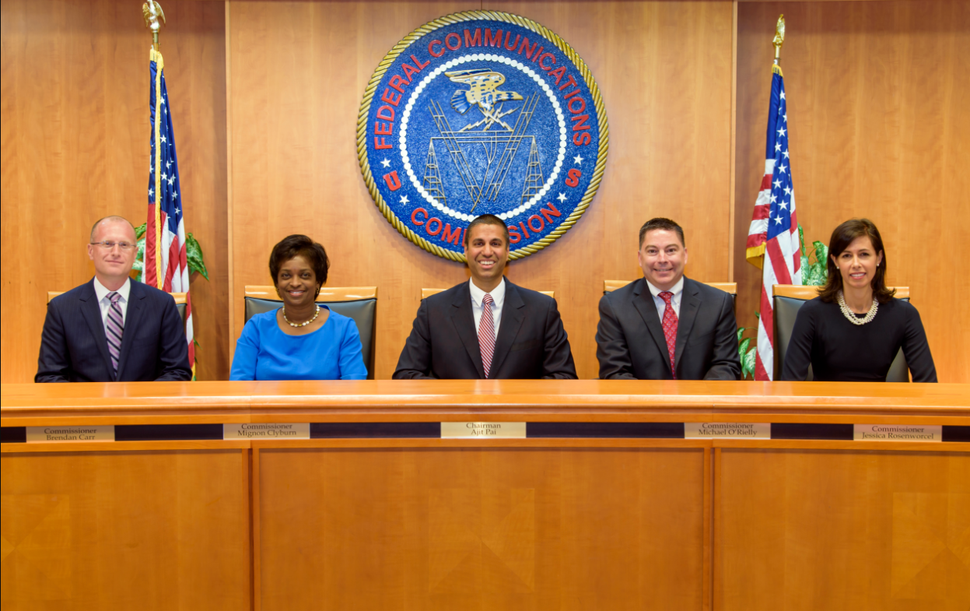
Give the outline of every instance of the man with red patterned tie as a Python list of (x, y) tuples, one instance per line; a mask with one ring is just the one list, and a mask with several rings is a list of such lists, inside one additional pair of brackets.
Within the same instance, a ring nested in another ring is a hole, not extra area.
[(577, 377), (567, 337), (554, 298), (514, 285), (503, 277), (509, 253), (509, 233), (505, 222), (493, 215), (482, 215), (471, 221), (465, 233), (465, 254), (471, 275), (470, 280), (423, 300), (393, 376), (397, 379), (422, 378), (458, 379), (523, 379), (556, 378), (572, 379)]
[(666, 218), (654, 218), (640, 228), (638, 260), (645, 277), (603, 296), (599, 305), (600, 317), (596, 337), (601, 379), (709, 379), (738, 380), (741, 373), (736, 336), (737, 329), (733, 300), (728, 293), (684, 277), (688, 256), (682, 227)]
[(35, 382), (78, 382), (190, 380), (192, 375), (187, 356), (187, 344), (182, 322), (171, 295), (157, 289), (129, 279), (137, 248), (134, 230), (130, 222), (119, 216), (109, 216), (98, 221), (92, 229), (86, 252), (94, 264), (95, 276), (92, 280), (49, 301), (44, 325)]

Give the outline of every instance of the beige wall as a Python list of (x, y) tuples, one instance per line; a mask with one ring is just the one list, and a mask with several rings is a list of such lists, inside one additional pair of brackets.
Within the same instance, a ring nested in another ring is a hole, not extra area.
[(788, 105), (792, 167), (799, 216), (808, 246), (815, 239), (827, 244), (833, 229), (848, 218), (866, 216), (879, 227), (886, 249), (887, 283), (911, 287), (911, 301), (920, 311), (941, 381), (970, 382), (970, 315), (970, 265), (961, 250), (970, 242), (970, 131), (970, 62), (965, 54), (970, 40), (970, 2), (860, 2), (856, 3), (743, 3), (739, 5), (737, 125), (736, 221), (734, 234), (735, 278), (741, 287), (738, 303), (739, 324), (754, 328), (760, 278), (758, 270), (744, 261), (745, 238), (752, 207), (764, 168), (764, 147), (772, 50), (767, 37), (779, 13), (785, 13), (789, 31), (782, 58)]
[[(212, 280), (193, 279), (200, 379), (227, 378), (232, 344), (242, 328), (242, 286), (269, 283), (266, 261), (272, 244), (289, 233), (304, 232), (325, 244), (333, 261), (330, 285), (378, 285), (377, 377), (390, 377), (418, 304), (421, 287), (449, 286), (467, 277), (463, 268), (413, 247), (384, 220), (363, 186), (355, 151), (356, 118), (364, 86), (383, 55), (414, 27), (450, 12), (484, 8), (513, 12), (537, 21), (563, 37), (589, 64), (604, 97), (610, 125), (610, 153), (604, 180), (590, 209), (570, 232), (546, 250), (510, 265), (509, 279), (526, 287), (556, 291), (581, 377), (596, 377), (595, 330), (602, 279), (636, 278), (636, 227), (652, 215), (672, 216), (685, 226), (691, 258), (686, 273), (699, 280), (739, 282), (738, 322), (751, 328), (759, 277), (743, 257), (744, 238), (761, 174), (774, 20), (785, 11), (789, 30), (784, 56), (799, 214), (808, 238), (826, 240), (833, 226), (850, 216), (869, 215), (884, 232), (892, 282), (911, 286), (928, 332), (941, 380), (970, 382), (965, 354), (970, 348), (965, 312), (967, 264), (962, 256), (939, 252), (968, 241), (968, 114), (958, 111), (970, 85), (965, 49), (970, 35), (970, 7), (958, 2), (759, 3), (707, 2), (218, 2), (168, 0), (162, 41), (177, 138), (188, 228), (202, 243)], [(47, 290), (70, 288), (88, 279), (93, 271), (83, 252), (84, 232), (97, 217), (120, 211), (139, 224), (145, 215), (148, 150), (148, 36), (133, 4), (107, 0), (86, 2), (7, 0), (2, 5), (2, 381), (32, 380)]]
[[(2, 382), (31, 382), (36, 369), (48, 290), (67, 290), (92, 278), (94, 269), (86, 254), (87, 233), (97, 219), (109, 214), (123, 214), (137, 226), (146, 221), (149, 156), (149, 51), (152, 38), (143, 27), (138, 3), (113, 1), (5, 0), (2, 5), (2, 121), (2, 196)], [(199, 379), (227, 378), (229, 363), (227, 232), (227, 200), (225, 99), (225, 12), (222, 2), (165, 1), (168, 24), (162, 39), (180, 169), (186, 227), (201, 243), (211, 279), (193, 278), (191, 285), (198, 351)]]

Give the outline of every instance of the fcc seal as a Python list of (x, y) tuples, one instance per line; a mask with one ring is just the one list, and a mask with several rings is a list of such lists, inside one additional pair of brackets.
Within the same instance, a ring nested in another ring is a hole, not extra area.
[(358, 154), (364, 180), (378, 208), (400, 233), (429, 252), (456, 261), (464, 261), (463, 233), (470, 221), (480, 214), (494, 214), (505, 221), (510, 231), (510, 259), (525, 257), (552, 243), (574, 225), (593, 199), (605, 168), (608, 140), (607, 120), (601, 95), (585, 63), (561, 38), (535, 22), (508, 13), (472, 11), (444, 16), (415, 30), (394, 47), (381, 62), (367, 86), (358, 120)]

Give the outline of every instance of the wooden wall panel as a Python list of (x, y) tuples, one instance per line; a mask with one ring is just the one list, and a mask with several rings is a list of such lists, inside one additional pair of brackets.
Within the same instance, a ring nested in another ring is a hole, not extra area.
[[(970, 329), (962, 325), (968, 264), (958, 255), (917, 256), (931, 244), (959, 245), (967, 241), (968, 142), (970, 115), (958, 111), (968, 92), (968, 59), (958, 51), (970, 41), (970, 6), (959, 2), (741, 2), (738, 9), (737, 123), (734, 210), (730, 210), (732, 2), (229, 2), (170, 1), (163, 41), (179, 143), (188, 225), (203, 245), (213, 281), (193, 280), (201, 379), (226, 378), (230, 351), (241, 329), (242, 285), (267, 280), (266, 262), (271, 245), (288, 233), (305, 231), (329, 247), (334, 262), (331, 285), (373, 284), (379, 286), (377, 375), (389, 378), (417, 307), (420, 287), (453, 285), (468, 273), (407, 243), (380, 215), (363, 186), (355, 154), (354, 126), (363, 88), (383, 54), (413, 27), (449, 12), (482, 8), (512, 11), (534, 19), (563, 36), (589, 63), (604, 95), (611, 128), (611, 156), (598, 197), (577, 227), (546, 251), (510, 265), (509, 278), (528, 287), (556, 290), (581, 377), (595, 377), (596, 306), (602, 278), (636, 278), (635, 228), (650, 215), (669, 215), (685, 225), (691, 260), (686, 273), (699, 280), (737, 280), (739, 323), (752, 328), (759, 276), (743, 259), (744, 240), (761, 171), (771, 33), (778, 12), (788, 14), (789, 35), (783, 58), (791, 101), (792, 139), (800, 217), (810, 239), (826, 240), (833, 225), (853, 215), (869, 214), (881, 227), (887, 240), (891, 282), (910, 285), (927, 329), (942, 380), (970, 382)], [(11, 0), (2, 4), (2, 120), (2, 381), (28, 381), (34, 371), (47, 289), (78, 285), (93, 272), (83, 252), (84, 232), (95, 218), (114, 211), (141, 222), (147, 153), (147, 37), (133, 8), (112, 0)], [(227, 119), (232, 138), (227, 163)], [(231, 217), (226, 192), (234, 193)], [(25, 250), (24, 241), (43, 245)]]
[[(146, 220), (149, 153), (149, 86), (148, 53), (152, 38), (143, 27), (138, 4), (104, 0), (11, 0), (2, 3), (2, 183), (2, 305), (4, 326), (0, 374), (4, 383), (31, 381), (35, 372), (48, 290), (67, 290), (92, 278), (94, 268), (84, 252), (90, 227), (98, 218), (110, 214), (123, 214), (137, 226)], [(227, 270), (224, 5), (219, 2), (168, 1), (164, 6), (169, 22), (161, 37), (176, 134), (187, 228), (200, 240), (212, 280), (192, 280), (200, 379), (224, 379), (228, 374)]]
[[(234, 338), (242, 331), (242, 286), (268, 281), (267, 260), (272, 244), (291, 232), (307, 233), (327, 246), (332, 262), (330, 285), (378, 285), (377, 378), (390, 378), (410, 328), (423, 287), (448, 287), (467, 278), (465, 268), (421, 251), (396, 232), (374, 206), (361, 178), (356, 155), (355, 124), (363, 89), (381, 58), (398, 40), (419, 25), (449, 12), (482, 8), (480, 3), (231, 2), (229, 7), (232, 188)], [(598, 196), (577, 226), (547, 250), (511, 264), (507, 277), (529, 289), (555, 290), (581, 378), (597, 376), (594, 338), (603, 278), (638, 278), (636, 232), (641, 222), (658, 215), (674, 217), (686, 227), (691, 257), (688, 273), (701, 280), (729, 280), (730, 204), (731, 4), (726, 2), (656, 3), (602, 2), (491, 2), (483, 8), (509, 11), (535, 20), (559, 34), (589, 63), (604, 96), (611, 128), (609, 164)]]
[(265, 610), (316, 607), (323, 609), (370, 608), (420, 609), (702, 609), (704, 591), (704, 451), (700, 448), (671, 449), (640, 447), (605, 449), (567, 448), (411, 448), (327, 449), (323, 443), (317, 448), (259, 450), (253, 461), (258, 464), (257, 501), (259, 608)]
[(923, 452), (874, 452), (839, 450), (722, 450), (716, 463), (715, 530), (715, 608), (725, 611), (789, 610), (794, 611), (831, 611), (850, 609), (861, 611), (965, 610), (970, 602), (970, 566), (966, 543), (970, 520), (970, 455), (963, 453)]
[(885, 241), (889, 283), (911, 286), (912, 301), (921, 313), (941, 381), (970, 382), (970, 335), (965, 304), (970, 300), (970, 264), (960, 251), (970, 238), (970, 173), (970, 115), (965, 108), (970, 95), (970, 63), (964, 51), (970, 42), (970, 4), (963, 2), (851, 2), (843, 3), (752, 3), (738, 6), (738, 64), (736, 217), (734, 243), (739, 323), (752, 329), (760, 282), (760, 272), (744, 260), (745, 238), (764, 165), (764, 146), (774, 25), (780, 12), (786, 14), (787, 36), (781, 58), (787, 92), (792, 167), (800, 221), (805, 230), (806, 243), (817, 239), (827, 244), (832, 230), (845, 219), (865, 216), (875, 221)]
[(2, 454), (3, 609), (12, 611), (44, 609), (214, 609), (250, 610), (248, 449), (202, 451), (100, 451)]

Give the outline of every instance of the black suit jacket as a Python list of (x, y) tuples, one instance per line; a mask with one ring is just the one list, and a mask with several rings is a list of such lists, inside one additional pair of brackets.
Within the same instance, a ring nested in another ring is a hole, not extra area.
[[(599, 306), (600, 317), (596, 337), (601, 379), (672, 379), (672, 370), (664, 333), (657, 308), (645, 280), (641, 278), (602, 297)], [(738, 380), (741, 373), (737, 340), (737, 327), (731, 294), (685, 278), (678, 323), (675, 351), (677, 379), (691, 380), (708, 379)]]
[(35, 382), (79, 382), (189, 380), (191, 376), (183, 324), (171, 295), (139, 282), (131, 281), (117, 379), (113, 374), (100, 309), (93, 280), (55, 298), (49, 303), (43, 331)]
[[(426, 378), (457, 379), (480, 379), (485, 377), (473, 315), (469, 283), (465, 282), (421, 301), (410, 335), (402, 352), (393, 377), (397, 379)], [(554, 299), (540, 293), (519, 287), (506, 280), (506, 293), (489, 378), (494, 379), (527, 379), (554, 378), (573, 379), (577, 377), (567, 337)]]

